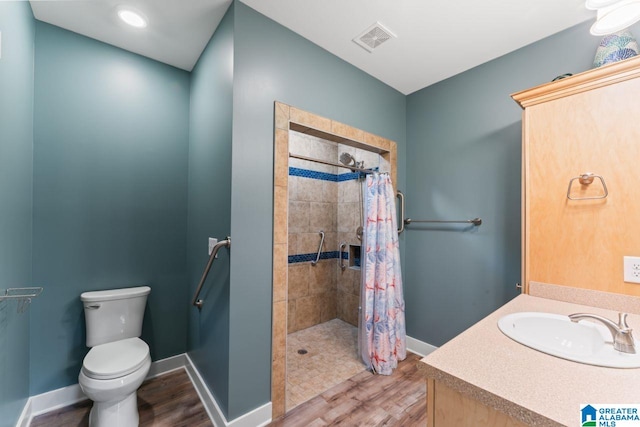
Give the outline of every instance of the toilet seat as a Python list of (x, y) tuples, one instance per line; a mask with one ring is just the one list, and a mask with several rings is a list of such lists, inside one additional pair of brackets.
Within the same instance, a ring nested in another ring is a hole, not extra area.
[(145, 342), (138, 338), (131, 338), (94, 346), (84, 358), (82, 371), (87, 377), (100, 380), (104, 380), (113, 379), (125, 376), (141, 368), (145, 363), (149, 357), (149, 347)]

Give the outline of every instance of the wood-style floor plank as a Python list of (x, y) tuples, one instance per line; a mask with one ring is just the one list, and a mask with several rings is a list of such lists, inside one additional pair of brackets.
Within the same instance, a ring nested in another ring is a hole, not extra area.
[[(149, 427), (205, 427), (213, 426), (185, 370), (180, 369), (146, 381), (138, 391), (138, 404), (140, 420), (140, 426)], [(89, 413), (92, 405), (91, 401), (83, 401), (76, 404), (62, 408), (58, 410), (44, 414), (33, 419), (30, 427), (84, 427), (88, 426)]]
[[(397, 427), (426, 426), (426, 379), (416, 366), (421, 357), (410, 353), (391, 376), (373, 375), (368, 372), (363, 372), (341, 383), (290, 411), (286, 416), (271, 423), (270, 427), (315, 427), (338, 426), (353, 427), (357, 426), (368, 427), (380, 426)], [(166, 427), (203, 427), (212, 425), (200, 400), (185, 371), (181, 369), (145, 382), (138, 391), (138, 402), (141, 426)], [(30, 427), (86, 427), (92, 402), (84, 401), (34, 418)]]
[(272, 422), (269, 427), (300, 427), (353, 426), (372, 427), (382, 426), (395, 427), (426, 426), (426, 378), (417, 368), (417, 364), (421, 357), (408, 352), (407, 357), (390, 376), (374, 375), (368, 372), (363, 372), (336, 386), (316, 397), (298, 406), (283, 417)]

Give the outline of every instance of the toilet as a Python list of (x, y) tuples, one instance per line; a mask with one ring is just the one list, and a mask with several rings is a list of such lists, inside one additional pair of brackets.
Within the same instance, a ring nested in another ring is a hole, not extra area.
[(148, 345), (140, 338), (147, 297), (152, 290), (147, 286), (88, 292), (82, 293), (80, 298), (83, 303), (86, 323), (86, 346), (92, 348), (84, 359), (79, 378), (79, 385), (86, 396), (94, 402), (89, 419), (90, 427), (133, 427), (138, 426), (137, 390), (144, 380), (150, 369), (151, 361)]

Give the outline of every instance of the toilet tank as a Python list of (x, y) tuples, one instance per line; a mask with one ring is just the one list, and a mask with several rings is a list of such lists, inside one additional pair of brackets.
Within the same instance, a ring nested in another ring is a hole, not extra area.
[(84, 307), (86, 326), (86, 346), (91, 347), (128, 338), (132, 338), (141, 336), (143, 318), (147, 297), (152, 289), (147, 286), (95, 291), (82, 293), (80, 297)]

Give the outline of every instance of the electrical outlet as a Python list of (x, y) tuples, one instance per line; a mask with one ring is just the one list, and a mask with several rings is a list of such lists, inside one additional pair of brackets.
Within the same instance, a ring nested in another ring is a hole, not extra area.
[(624, 256), (624, 281), (631, 283), (640, 283), (640, 257), (636, 257)]
[[(208, 240), (208, 255), (210, 256), (213, 250), (213, 247), (218, 243), (218, 239), (216, 238), (211, 238), (211, 236)], [(217, 254), (216, 257), (217, 259)]]

